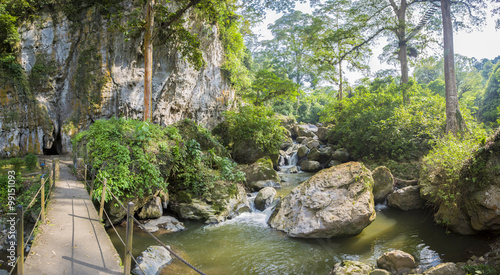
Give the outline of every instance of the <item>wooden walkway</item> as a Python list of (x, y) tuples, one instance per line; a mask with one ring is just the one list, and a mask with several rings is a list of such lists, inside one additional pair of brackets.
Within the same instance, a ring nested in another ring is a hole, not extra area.
[(52, 192), (46, 215), (46, 220), (39, 228), (39, 232), (30, 251), (25, 263), (25, 274), (31, 275), (54, 274), (60, 275), (67, 274), (81, 275), (106, 274), (124, 274), (120, 259), (103, 226), (99, 221), (98, 215), (83, 184), (78, 182), (68, 166), (71, 162), (70, 159), (61, 160), (60, 171), (60, 178)]

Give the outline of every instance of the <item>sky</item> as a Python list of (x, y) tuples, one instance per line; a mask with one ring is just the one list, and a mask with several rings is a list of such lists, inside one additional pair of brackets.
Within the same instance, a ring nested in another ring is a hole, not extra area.
[[(469, 33), (464, 31), (454, 32), (454, 47), (455, 53), (469, 57), (474, 57), (479, 60), (485, 58), (492, 59), (500, 55), (500, 30), (495, 30), (495, 23), (493, 17), (488, 17), (487, 22), (482, 31), (477, 31)], [(262, 40), (271, 39), (273, 34), (266, 27), (282, 16), (284, 14), (277, 14), (272, 11), (268, 11), (265, 20), (259, 25), (253, 29), (255, 33), (260, 34)], [(396, 65), (392, 65), (381, 63), (378, 59), (384, 45), (382, 39), (378, 46), (375, 47), (374, 53), (369, 63), (372, 73), (376, 72), (383, 69), (396, 69), (399, 73), (399, 67)], [(361, 73), (353, 72), (347, 72), (347, 80), (352, 84), (358, 79), (364, 77)], [(311, 13), (312, 10), (308, 3), (296, 4), (296, 10), (300, 10), (305, 13)], [(412, 73), (410, 69), (410, 74)]]

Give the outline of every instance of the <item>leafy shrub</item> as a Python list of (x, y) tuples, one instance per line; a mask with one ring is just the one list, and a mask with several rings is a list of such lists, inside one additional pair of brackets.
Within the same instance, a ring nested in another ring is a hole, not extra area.
[(424, 90), (413, 82), (409, 84), (408, 93), (412, 95), (411, 104), (406, 106), (402, 104), (402, 98), (400, 88), (393, 79), (377, 79), (367, 86), (358, 87), (353, 97), (345, 98), (341, 103), (337, 102), (327, 107), (337, 112), (326, 112), (322, 119), (326, 122), (332, 122), (336, 125), (330, 135), (330, 140), (336, 142), (341, 146), (347, 148), (354, 158), (368, 157), (372, 158), (415, 159), (429, 150), (429, 141), (435, 139), (444, 132), (445, 122), (445, 104), (444, 99), (432, 94), (429, 90)]
[(498, 109), (497, 109), (500, 104), (500, 62), (493, 70), (493, 71), (488, 82), (486, 90), (484, 95), (483, 104), (479, 112), (479, 116), (481, 121), (485, 122), (490, 123), (491, 126), (495, 127), (497, 126), (496, 122), (500, 117), (500, 113)]
[(251, 105), (239, 107), (239, 110), (232, 111), (228, 111), (225, 113), (228, 135), (230, 138), (230, 142), (254, 140), (259, 148), (260, 149), (265, 152), (273, 152), (277, 151), (280, 145), (286, 138), (285, 133), (286, 129), (280, 126), (280, 120), (275, 116), (273, 111), (266, 107), (259, 107)]
[(11, 165), (13, 166), (13, 170), (18, 174), (21, 169), (21, 168), (24, 164), (24, 163), (23, 159), (16, 157), (10, 160)]
[(474, 265), (476, 266), (469, 265), (465, 265), (463, 268), (467, 273), (469, 275), (469, 274), (474, 275), (495, 275), (500, 274), (500, 267), (496, 266), (488, 265)]
[[(240, 181), (244, 178), (240, 176), (234, 177), (234, 167), (225, 165), (226, 160), (215, 153), (215, 149), (210, 153), (203, 152), (199, 142), (194, 138), (185, 140), (176, 126), (163, 127), (146, 122), (119, 118), (114, 118), (107, 120), (98, 120), (86, 131), (79, 133), (73, 141), (75, 151), (84, 156), (84, 150), (88, 150), (88, 161), (98, 171), (95, 198), (101, 197), (102, 187), (101, 183), (106, 177), (108, 186), (114, 194), (121, 197), (146, 195), (152, 193), (156, 190), (167, 188), (174, 193), (184, 191), (202, 197), (210, 197), (214, 188), (219, 188), (218, 184), (222, 181)], [(187, 131), (183, 131), (187, 138), (189, 133), (196, 137), (201, 137), (202, 142), (207, 142), (208, 131), (200, 127), (192, 127)], [(193, 122), (179, 122), (179, 125), (191, 125)], [(214, 147), (223, 147), (214, 143)], [(233, 184), (228, 189), (235, 188)], [(210, 162), (214, 159), (215, 165)], [(216, 154), (217, 158), (211, 156)], [(112, 197), (108, 196), (107, 201)]]
[(33, 154), (28, 154), (25, 158), (26, 167), (28, 171), (32, 171), (33, 170), (37, 167), (38, 163), (38, 156), (37, 156)]
[(465, 162), (471, 157), (473, 153), (479, 146), (479, 142), (476, 136), (470, 135), (463, 137), (457, 137), (452, 134), (449, 134), (440, 139), (436, 140), (434, 147), (423, 159), (420, 174), (420, 184), (423, 186), (422, 191), (424, 196), (428, 197), (430, 202), (437, 207), (443, 204), (452, 208), (458, 206), (467, 195), (468, 191), (471, 186), (466, 185), (459, 181), (460, 171)]

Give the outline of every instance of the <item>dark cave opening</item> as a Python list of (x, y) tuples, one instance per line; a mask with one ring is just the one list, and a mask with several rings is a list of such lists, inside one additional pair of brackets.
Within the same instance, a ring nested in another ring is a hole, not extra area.
[(58, 132), (54, 141), (51, 148), (43, 148), (43, 154), (46, 155), (59, 155), (62, 150), (62, 140), (60, 132)]

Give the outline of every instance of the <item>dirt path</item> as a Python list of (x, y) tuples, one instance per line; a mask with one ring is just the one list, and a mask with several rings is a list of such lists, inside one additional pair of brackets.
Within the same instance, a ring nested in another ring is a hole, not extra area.
[(50, 199), (46, 220), (39, 228), (39, 233), (36, 238), (33, 246), (25, 263), (25, 274), (31, 275), (54, 274), (60, 275), (65, 274), (91, 275), (96, 274), (123, 274), (119, 257), (103, 226), (98, 220), (98, 215), (82, 183), (78, 182), (68, 166), (71, 162), (69, 158), (61, 159), (60, 170), (60, 179), (56, 184)]

